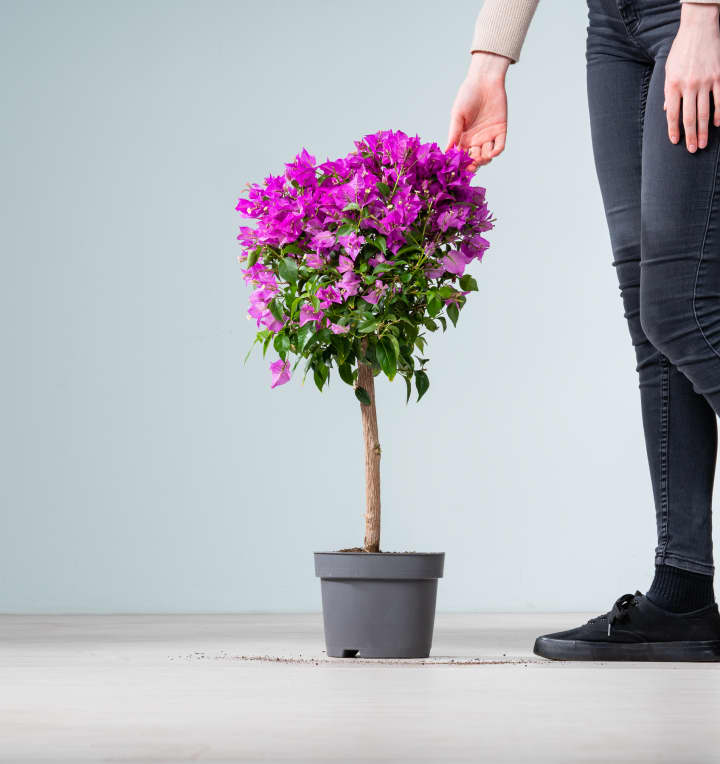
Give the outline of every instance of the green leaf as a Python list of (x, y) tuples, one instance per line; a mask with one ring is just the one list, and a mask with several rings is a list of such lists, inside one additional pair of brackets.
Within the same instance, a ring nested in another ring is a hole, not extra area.
[(302, 254), (303, 250), (295, 243), (290, 243), (283, 246), (281, 250), (284, 255), (288, 253)]
[(384, 341), (388, 342), (392, 349), (394, 358), (396, 363), (399, 361), (401, 356), (399, 343), (396, 337), (392, 334), (388, 334), (384, 337)]
[(286, 256), (280, 264), (278, 269), (278, 273), (281, 279), (291, 284), (297, 282), (298, 272), (298, 267), (296, 261)]
[(411, 396), (412, 390), (412, 384), (410, 376), (403, 376), (406, 384), (406, 405), (409, 401)]
[(392, 346), (385, 336), (381, 340), (376, 347), (376, 358), (382, 370), (391, 381), (396, 373), (396, 360)]
[(339, 365), (338, 370), (339, 375), (342, 380), (347, 384), (351, 386), (354, 384), (353, 375), (350, 365), (348, 363)]
[(281, 333), (276, 335), (273, 345), (276, 351), (284, 358), (284, 354), (286, 354), (290, 349), (290, 339), (285, 333)]
[(436, 293), (432, 292), (428, 294), (427, 302), (428, 312), (431, 317), (435, 316), (441, 311), (442, 307), (442, 303), (440, 297)]
[(299, 330), (297, 334), (297, 352), (302, 353), (307, 346), (311, 338), (314, 334), (314, 324), (310, 322), (303, 325)]
[(323, 387), (329, 376), (329, 369), (323, 362), (318, 362), (313, 364), (313, 374), (315, 383), (319, 390), (322, 391)]
[(280, 321), (283, 320), (283, 313), (282, 308), (276, 298), (273, 298), (268, 305), (268, 306), (273, 317)]
[(252, 251), (248, 257), (246, 263), (246, 267), (250, 267), (254, 265), (258, 261), (260, 253), (262, 248), (258, 247)]
[(430, 318), (427, 317), (423, 319), (424, 326), (430, 331), (436, 331), (438, 327), (437, 323)]
[(427, 391), (429, 388), (429, 379), (427, 375), (424, 371), (420, 370), (415, 372), (415, 379), (416, 387), (418, 392), (418, 396), (417, 400), (419, 401)]
[(329, 328), (323, 328), (317, 332), (316, 337), (318, 341), (323, 342), (329, 343), (333, 335)]
[(360, 321), (357, 328), (357, 331), (362, 334), (368, 334), (376, 331), (379, 325), (377, 321), (371, 316), (368, 316)]
[(265, 356), (268, 348), (271, 341), (273, 337), (273, 334), (269, 332), (266, 337), (263, 344), (263, 359)]
[(470, 274), (466, 274), (461, 277), (459, 284), (462, 290), (465, 291), (478, 291), (478, 286), (476, 281)]
[(338, 237), (347, 235), (355, 230), (355, 225), (349, 223), (340, 227), (336, 232), (336, 241)]
[(349, 211), (359, 211), (360, 209), (360, 205), (355, 202), (350, 202), (344, 207), (342, 211), (344, 212)]
[(415, 250), (421, 252), (423, 251), (419, 245), (415, 244), (409, 244), (402, 247), (397, 253), (397, 257), (401, 257), (405, 254)]
[(357, 386), (355, 389), (355, 395), (362, 405), (370, 405), (371, 401), (370, 397), (367, 391), (361, 386)]
[(386, 239), (383, 235), (379, 235), (375, 237), (374, 242), (384, 254), (387, 250), (386, 243)]
[(390, 188), (386, 183), (382, 182), (378, 182), (377, 187), (385, 196), (389, 196), (392, 192)]
[(343, 335), (332, 334), (330, 340), (331, 344), (335, 350), (337, 355), (339, 364), (343, 363), (346, 356), (350, 348), (350, 344), (347, 338)]
[(446, 311), (448, 316), (452, 322), (455, 327), (457, 325), (457, 321), (459, 317), (459, 309), (455, 303), (449, 303)]
[(401, 357), (404, 367), (411, 371), (414, 369), (414, 364), (412, 356), (412, 352), (411, 349), (402, 353)]

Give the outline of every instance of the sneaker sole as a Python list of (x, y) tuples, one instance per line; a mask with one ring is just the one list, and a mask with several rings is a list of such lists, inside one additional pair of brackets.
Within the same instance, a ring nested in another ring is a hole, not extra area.
[(720, 640), (706, 641), (693, 641), (626, 643), (599, 642), (576, 640), (563, 640), (540, 637), (535, 640), (534, 653), (539, 656), (553, 660), (578, 661), (662, 661), (685, 662), (713, 662), (720, 661)]

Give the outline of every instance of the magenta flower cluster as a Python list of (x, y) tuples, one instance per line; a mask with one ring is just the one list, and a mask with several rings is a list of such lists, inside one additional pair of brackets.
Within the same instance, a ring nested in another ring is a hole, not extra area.
[[(448, 312), (453, 322), (475, 280), (468, 276), (462, 283), (468, 263), (481, 259), (489, 243), (482, 234), (492, 227), (483, 188), (471, 186), (470, 157), (458, 148), (443, 152), (436, 143), (425, 143), (400, 131), (382, 131), (355, 142), (355, 150), (345, 157), (319, 163), (304, 148), (281, 175), (267, 177), (263, 184), (251, 184), (236, 209), (256, 225), (241, 227), (238, 238), (243, 248), (244, 279), (253, 287), (248, 312), (260, 330), (257, 340), (267, 347), (272, 338), (280, 358), (271, 365), (273, 388), (290, 378), (290, 351), (307, 358), (323, 383), (328, 374), (318, 367), (353, 363), (362, 359), (380, 365), (391, 378), (396, 371), (413, 374), (412, 351), (422, 347), (417, 332), (435, 322), (441, 310), (453, 306)], [(385, 338), (395, 363), (383, 363), (385, 354), (371, 350)]]

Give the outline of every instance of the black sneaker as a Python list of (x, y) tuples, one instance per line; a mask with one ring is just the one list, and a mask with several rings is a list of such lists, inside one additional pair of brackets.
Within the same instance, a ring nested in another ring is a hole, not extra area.
[(660, 608), (639, 592), (634, 595), (626, 594), (617, 600), (610, 612), (592, 619), (582, 626), (566, 631), (541, 636), (536, 639), (534, 650), (536, 655), (555, 660), (638, 661), (720, 661), (720, 615), (717, 604), (686, 613), (673, 613)]

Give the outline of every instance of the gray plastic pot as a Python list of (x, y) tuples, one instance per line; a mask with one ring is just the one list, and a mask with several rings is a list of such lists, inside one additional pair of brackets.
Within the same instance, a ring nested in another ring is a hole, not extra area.
[(429, 656), (432, 640), (438, 579), (443, 575), (444, 553), (401, 553), (315, 552), (315, 573), (321, 580), (324, 627), (327, 655), (334, 657), (396, 658), (423, 658)]

